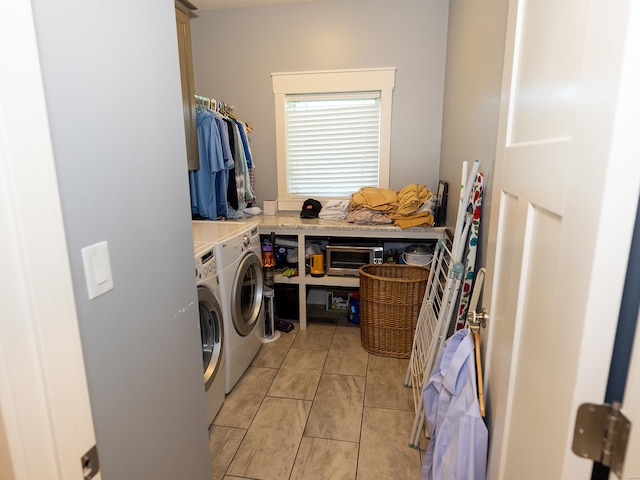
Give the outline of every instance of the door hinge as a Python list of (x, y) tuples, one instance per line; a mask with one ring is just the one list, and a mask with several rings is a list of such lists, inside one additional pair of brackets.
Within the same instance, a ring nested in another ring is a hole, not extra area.
[(621, 404), (614, 401), (612, 405), (606, 404), (599, 405), (595, 404), (584, 404), (579, 407), (577, 414), (572, 447), (573, 452), (577, 455), (584, 458), (599, 462), (608, 467), (620, 478), (622, 474), (631, 422), (621, 413)]
[(81, 458), (81, 462), (83, 477), (84, 480), (91, 480), (99, 471), (100, 467), (99, 462), (98, 451), (96, 445), (93, 445)]

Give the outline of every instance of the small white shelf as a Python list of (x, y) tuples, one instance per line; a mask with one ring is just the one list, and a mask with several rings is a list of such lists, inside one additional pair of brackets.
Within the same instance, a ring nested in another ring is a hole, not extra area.
[(283, 275), (279, 274), (275, 274), (274, 277), (274, 283), (279, 284), (299, 284), (301, 283), (300, 278), (299, 276), (291, 277), (284, 277)]
[(310, 275), (306, 275), (303, 280), (299, 276), (293, 277), (287, 277), (277, 274), (273, 276), (275, 284), (292, 284), (299, 285), (301, 284), (318, 286), (359, 288), (359, 277), (351, 276), (330, 276), (326, 275), (321, 277), (314, 277)]
[(330, 276), (326, 275), (321, 277), (314, 277), (310, 275), (306, 275), (304, 284), (308, 285), (319, 286), (339, 287), (358, 288), (359, 286), (359, 277), (351, 276)]

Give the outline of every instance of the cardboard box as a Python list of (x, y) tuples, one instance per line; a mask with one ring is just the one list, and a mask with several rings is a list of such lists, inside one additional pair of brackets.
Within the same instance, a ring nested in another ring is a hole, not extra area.
[(348, 312), (348, 303), (349, 299), (353, 296), (353, 291), (345, 290), (330, 290), (326, 292), (326, 310), (329, 312)]

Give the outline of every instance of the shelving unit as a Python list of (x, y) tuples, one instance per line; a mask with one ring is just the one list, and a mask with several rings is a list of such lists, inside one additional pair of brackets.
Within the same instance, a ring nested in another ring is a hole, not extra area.
[[(266, 236), (273, 232), (278, 236), (297, 239), (298, 251), (298, 272), (305, 272), (305, 246), (308, 239), (329, 238), (351, 238), (376, 239), (388, 242), (415, 242), (434, 241), (443, 237), (445, 233), (445, 227), (425, 228), (414, 228), (403, 230), (393, 225), (358, 225), (339, 220), (313, 219), (300, 219), (297, 212), (281, 214), (273, 216), (257, 216), (251, 218), (251, 222), (258, 222), (260, 234)], [(274, 280), (276, 284), (298, 285), (299, 311), (299, 317), (300, 329), (305, 330), (307, 326), (307, 286), (335, 288), (359, 288), (359, 277), (333, 276), (314, 277), (310, 275), (302, 275), (295, 277), (284, 277), (276, 273)]]

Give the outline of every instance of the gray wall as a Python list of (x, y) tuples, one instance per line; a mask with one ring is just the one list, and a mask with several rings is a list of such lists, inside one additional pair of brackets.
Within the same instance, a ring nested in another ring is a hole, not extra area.
[(378, 67), (396, 67), (396, 83), (393, 96), (390, 187), (398, 189), (409, 183), (420, 182), (435, 190), (439, 177), (441, 130), (448, 5), (448, 0), (341, 0), (337, 1), (280, 6), (208, 11), (199, 11), (191, 24), (197, 92), (233, 104), (238, 117), (252, 124), (251, 145), (256, 161), (256, 192), (259, 204), (264, 200), (277, 198), (275, 126), (271, 73), (277, 72)]
[[(103, 479), (211, 479), (194, 269), (174, 8), (173, 0), (156, 0), (93, 2), (33, 0), (33, 6), (70, 262)], [(103, 239), (109, 243), (115, 289), (93, 300), (88, 300), (80, 249)], [(46, 232), (42, 232), (42, 248), (46, 248)]]
[(450, 0), (450, 6), (447, 49), (441, 160), (440, 165), (440, 177), (449, 183), (450, 190), (447, 214), (447, 226), (454, 230), (458, 208), (457, 195), (461, 177), (462, 163), (466, 160), (470, 163), (477, 159), (481, 161), (480, 169), (485, 175), (485, 187), (481, 225), (478, 266), (485, 266), (488, 225), (491, 209), (491, 186), (496, 147), (506, 28), (508, 0), (491, 0), (480, 2), (469, 0)]

